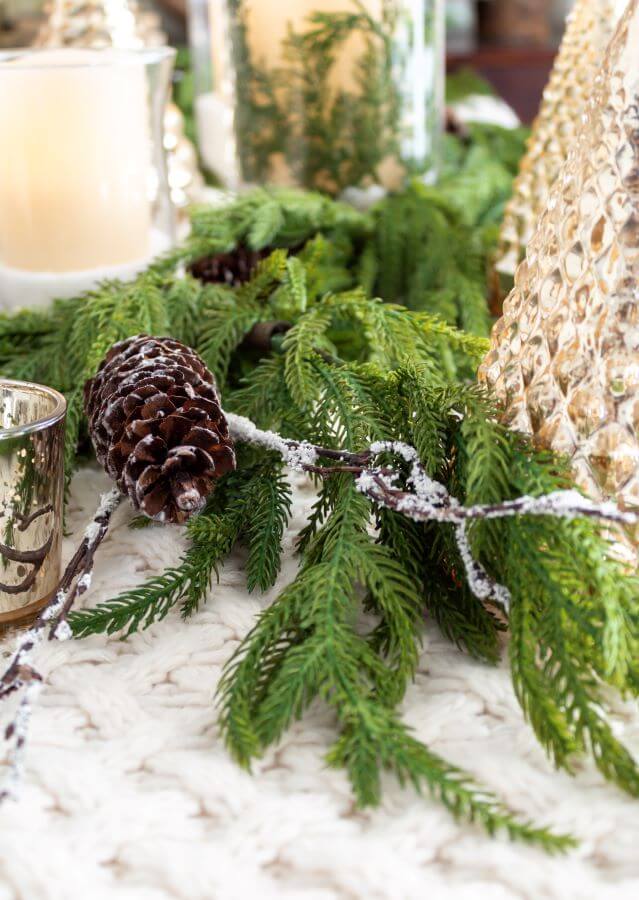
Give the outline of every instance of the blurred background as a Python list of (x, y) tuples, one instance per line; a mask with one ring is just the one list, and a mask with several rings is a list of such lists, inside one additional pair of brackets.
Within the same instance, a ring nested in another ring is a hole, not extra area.
[(523, 122), (530, 123), (536, 114), (564, 28), (566, 18), (575, 0), (446, 0), (448, 36), (447, 44), (449, 73), (469, 67), (482, 75), (515, 110)]
[[(471, 70), (482, 76), (515, 110), (523, 122), (529, 123), (535, 115), (562, 33), (566, 16), (574, 0), (446, 0), (448, 36), (448, 69), (452, 74)], [(26, 46), (31, 43), (43, 15), (44, 0), (0, 0), (0, 47)], [(186, 45), (185, 0), (148, 0), (147, 5), (160, 13), (171, 43), (178, 47)]]

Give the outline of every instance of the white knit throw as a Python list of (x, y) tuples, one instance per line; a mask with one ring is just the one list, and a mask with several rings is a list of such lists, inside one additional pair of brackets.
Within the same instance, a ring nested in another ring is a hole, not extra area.
[[(318, 704), (248, 776), (229, 759), (216, 732), (213, 693), (221, 668), (262, 607), (276, 595), (247, 596), (240, 553), (227, 562), (204, 610), (184, 624), (177, 613), (126, 642), (102, 637), (45, 646), (42, 661), (48, 677), (33, 720), (26, 779), (20, 802), (7, 804), (0, 812), (0, 900), (375, 900), (520, 900), (607, 900), (639, 897), (639, 803), (606, 784), (590, 765), (574, 779), (554, 772), (525, 721), (515, 699), (505, 661), (497, 670), (465, 658), (428, 626), (419, 672), (402, 711), (418, 737), (442, 755), (466, 768), (522, 814), (580, 836), (581, 848), (564, 858), (549, 859), (539, 851), (486, 838), (477, 828), (456, 825), (440, 805), (386, 781), (383, 808), (363, 813), (355, 810), (345, 775), (325, 768), (322, 757), (335, 735), (333, 716)], [(132, 532), (125, 526), (132, 513), (124, 503), (99, 554), (87, 604), (96, 603), (178, 561), (183, 545), (180, 531), (166, 526)], [(94, 469), (84, 469), (74, 481), (66, 554), (71, 552), (108, 481)], [(295, 573), (292, 540), (307, 514), (312, 495), (299, 475), (281, 585)], [(639, 753), (639, 714), (618, 703), (614, 724), (630, 748)]]

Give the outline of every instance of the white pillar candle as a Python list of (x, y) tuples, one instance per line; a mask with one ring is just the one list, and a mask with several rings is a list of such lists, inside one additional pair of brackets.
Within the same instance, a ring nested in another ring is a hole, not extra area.
[[(148, 257), (151, 251), (151, 206), (149, 194), (152, 156), (148, 97), (143, 59), (118, 53), (109, 58), (97, 51), (62, 49), (22, 55), (2, 64), (0, 71), (0, 262), (0, 290), (28, 291), (32, 286), (60, 295), (66, 292), (42, 284), (42, 279), (59, 275), (61, 289), (68, 281), (75, 289), (80, 273), (95, 270), (102, 275), (116, 275)], [(7, 299), (13, 305), (21, 305), (19, 295)]]

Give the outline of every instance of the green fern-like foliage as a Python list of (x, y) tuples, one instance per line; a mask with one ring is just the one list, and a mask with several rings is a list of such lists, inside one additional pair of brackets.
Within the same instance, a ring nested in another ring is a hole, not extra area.
[(401, 302), (411, 309), (428, 311), (439, 315), (447, 322), (479, 335), (488, 335), (490, 323), (485, 296), (486, 258), (481, 231), (468, 227), (446, 197), (431, 188), (415, 182), (409, 190), (385, 201), (374, 211), (375, 230), (362, 261), (364, 280), (372, 293)]
[(225, 477), (201, 514), (191, 520), (186, 527), (190, 546), (177, 566), (168, 569), (143, 584), (89, 610), (71, 613), (70, 621), (76, 635), (122, 632), (127, 635), (161, 620), (179, 603), (184, 618), (193, 614), (206, 597), (217, 569), (238, 542), (246, 543), (248, 550), (246, 569), (248, 588), (266, 591), (273, 585), (279, 572), (282, 536), (291, 510), (290, 488), (283, 478), (281, 460), (268, 453), (254, 453), (249, 450), (240, 458), (240, 465), (237, 471)]
[(325, 235), (333, 241), (359, 240), (369, 231), (371, 224), (367, 217), (346, 204), (336, 202), (321, 194), (294, 190), (261, 188), (246, 193), (222, 208), (203, 207), (194, 209), (192, 216), (192, 233), (182, 247), (157, 264), (164, 268), (174, 266), (175, 257), (188, 260), (204, 255), (230, 251), (243, 244), (255, 250), (280, 247), (287, 248), (300, 247), (309, 239), (319, 234)]
[[(591, 522), (557, 523), (542, 518), (526, 524), (525, 539), (515, 520), (483, 523), (474, 540), (500, 578), (511, 568), (509, 586), (513, 595), (510, 654), (513, 678), (518, 697), (539, 738), (556, 762), (569, 767), (574, 756), (588, 750), (605, 776), (636, 796), (639, 792), (639, 773), (632, 758), (614, 735), (606, 716), (603, 688), (606, 684), (636, 693), (632, 673), (637, 656), (637, 621), (639, 578), (622, 574)], [(459, 433), (467, 464), (473, 459), (468, 485), (468, 502), (491, 502), (497, 495), (511, 497), (538, 492), (542, 483), (550, 490), (570, 485), (568, 468), (555, 459), (541, 455), (531, 459), (526, 447), (475, 414), (465, 421)]]
[[(472, 595), (458, 574), (464, 569), (451, 532), (447, 527), (417, 524), (369, 505), (345, 476), (325, 483), (300, 542), (302, 554), (299, 576), (260, 617), (228, 668), (220, 688), (222, 731), (233, 755), (248, 766), (319, 696), (335, 709), (341, 735), (328, 760), (346, 767), (360, 803), (378, 802), (381, 771), (393, 771), (399, 779), (433, 791), (455, 813), (483, 823), (485, 828), (560, 850), (567, 840), (521, 822), (409, 735), (394, 710), (412, 676), (420, 646), (425, 612), (460, 649), (490, 663), (498, 659), (503, 620)], [(293, 438), (312, 440), (325, 446), (363, 448), (374, 440), (395, 438), (416, 445), (428, 472), (462, 500), (476, 502), (547, 492), (567, 483), (563, 465), (497, 426), (495, 411), (477, 388), (450, 379), (441, 352), (469, 366), (485, 351), (485, 341), (456, 330), (440, 318), (368, 298), (361, 289), (317, 295), (299, 257), (294, 265), (278, 250), (234, 296), (228, 315), (237, 327), (227, 348), (203, 348), (221, 360), (227, 406)], [(637, 644), (636, 583), (607, 560), (607, 545), (592, 526), (521, 519), (476, 526), (471, 537), (487, 568), (509, 588), (513, 596), (511, 658), (516, 689), (526, 715), (557, 763), (570, 768), (581, 753), (592, 752), (605, 775), (635, 793), (636, 766), (606, 724), (601, 682), (634, 691), (632, 655)], [(244, 462), (213, 501), (214, 519), (205, 528), (208, 512), (191, 526), (225, 538), (224, 517), (243, 523), (235, 538), (249, 547), (247, 581), (252, 590), (274, 584), (289, 499), (279, 473), (262, 469), (269, 461)], [(189, 613), (206, 597), (212, 566), (221, 556), (204, 544), (199, 580), (190, 578), (188, 562), (111, 602), (74, 616), (72, 624), (79, 634), (143, 626), (162, 617), (177, 602)], [(243, 376), (240, 339), (248, 309), (267, 316), (286, 305), (293, 325), (280, 344)], [(581, 608), (593, 644), (585, 649), (581, 622), (570, 616), (571, 607)], [(355, 625), (362, 610), (374, 619), (368, 634)], [(194, 535), (191, 552), (199, 553), (202, 546)], [(587, 584), (580, 586), (579, 573), (587, 573)]]

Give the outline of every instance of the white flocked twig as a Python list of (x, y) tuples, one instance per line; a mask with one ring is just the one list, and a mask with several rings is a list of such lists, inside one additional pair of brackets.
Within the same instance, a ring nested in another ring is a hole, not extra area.
[(4, 738), (9, 745), (8, 768), (4, 783), (0, 788), (0, 803), (7, 799), (16, 797), (22, 780), (25, 752), (33, 706), (41, 688), (43, 679), (34, 661), (34, 654), (37, 648), (45, 639), (62, 641), (70, 638), (72, 634), (67, 617), (76, 599), (88, 590), (96, 552), (107, 533), (112, 515), (123, 497), (116, 488), (102, 495), (100, 504), (75, 553), (68, 565), (52, 598), (29, 629), (19, 636), (15, 649), (4, 672), (0, 678), (0, 700), (22, 690), (23, 692), (14, 717), (4, 731)]
[[(378, 505), (402, 514), (418, 522), (435, 522), (454, 525), (457, 545), (464, 565), (469, 587), (479, 601), (494, 601), (509, 610), (511, 599), (508, 589), (495, 581), (473, 555), (467, 533), (467, 525), (470, 521), (522, 516), (549, 516), (560, 519), (588, 518), (623, 526), (639, 525), (639, 516), (635, 513), (620, 510), (614, 502), (595, 503), (574, 490), (557, 491), (540, 497), (525, 496), (496, 504), (464, 506), (450, 494), (445, 486), (431, 478), (424, 469), (415, 448), (403, 442), (377, 442), (361, 453), (327, 449), (305, 442), (290, 441), (271, 431), (261, 430), (248, 418), (227, 413), (231, 436), (237, 441), (255, 444), (278, 452), (290, 468), (326, 477), (341, 472), (348, 472), (353, 475), (357, 489), (369, 499)], [(381, 454), (390, 454), (401, 458), (410, 467), (405, 488), (398, 486), (400, 472), (375, 464)], [(327, 466), (317, 465), (320, 459), (336, 460), (339, 464)]]

